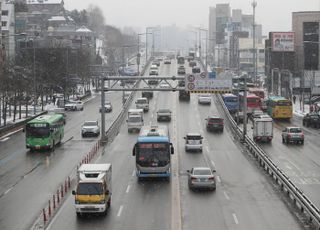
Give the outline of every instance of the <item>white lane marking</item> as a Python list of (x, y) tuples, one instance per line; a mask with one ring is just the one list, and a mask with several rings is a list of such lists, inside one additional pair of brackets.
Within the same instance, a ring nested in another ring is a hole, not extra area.
[(198, 126), (201, 126), (201, 124), (199, 120), (198, 122)]
[(0, 140), (2, 142), (4, 142), (10, 139), (11, 138), (7, 137)]
[(288, 160), (293, 166), (301, 172), (301, 170), (296, 164), (289, 160)]
[(227, 200), (231, 200), (230, 199), (227, 193), (224, 191), (224, 195)]
[(239, 222), (237, 218), (236, 214), (233, 213), (232, 216), (233, 214), (234, 222), (237, 224), (239, 224)]
[(135, 170), (133, 170), (132, 177), (136, 176), (135, 175)]
[(221, 179), (220, 176), (217, 176), (217, 179), (219, 183), (221, 183)]
[(123, 205), (121, 205), (117, 214), (117, 217), (120, 217), (123, 209)]
[(126, 193), (129, 193), (130, 187), (130, 185), (128, 185), (126, 191)]
[(215, 164), (213, 160), (211, 160), (211, 162), (214, 168), (215, 168)]
[(210, 147), (206, 146), (206, 151), (209, 152), (209, 148)]
[(4, 192), (4, 196), (5, 195), (10, 192), (13, 188), (12, 186), (11, 188), (10, 188)]

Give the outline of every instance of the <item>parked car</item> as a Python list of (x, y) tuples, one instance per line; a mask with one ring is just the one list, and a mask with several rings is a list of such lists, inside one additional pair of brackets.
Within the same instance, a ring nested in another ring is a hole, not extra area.
[(211, 95), (209, 94), (202, 94), (198, 95), (198, 104), (206, 104), (210, 105), (211, 103)]
[(179, 74), (186, 74), (186, 71), (184, 66), (179, 66), (177, 72)]
[(299, 143), (304, 144), (304, 134), (301, 128), (299, 127), (286, 127), (282, 132), (282, 143), (284, 143), (288, 144), (292, 142), (293, 143)]
[[(107, 112), (112, 112), (112, 105), (110, 101), (106, 101), (104, 107), (104, 111)], [(102, 108), (100, 106), (99, 110), (100, 114), (102, 112)]]
[(66, 109), (64, 110), (74, 111), (81, 110), (81, 112), (84, 108), (84, 105), (82, 101), (68, 101), (70, 102), (66, 103), (64, 108)]
[(189, 189), (206, 189), (215, 190), (216, 188), (216, 182), (214, 172), (215, 174), (216, 170), (212, 170), (208, 167), (195, 167), (190, 170), (187, 170), (188, 176), (188, 185)]
[(306, 114), (303, 118), (303, 126), (309, 127), (310, 126), (316, 128), (320, 128), (320, 114), (315, 112), (310, 113)]
[(209, 131), (218, 131), (223, 132), (224, 126), (224, 119), (217, 116), (207, 116), (209, 117), (205, 119), (206, 121), (206, 130)]
[(165, 59), (164, 62), (164, 64), (171, 64), (171, 60), (169, 59)]
[(185, 140), (185, 150), (186, 152), (191, 151), (198, 151), (202, 152), (202, 142), (203, 138), (200, 133), (189, 133), (184, 137), (183, 137)]
[(157, 112), (157, 121), (171, 121), (171, 115), (172, 113), (170, 109), (159, 109)]
[(91, 136), (99, 136), (100, 134), (100, 128), (98, 124), (98, 121), (85, 121), (81, 128), (81, 133), (82, 137)]

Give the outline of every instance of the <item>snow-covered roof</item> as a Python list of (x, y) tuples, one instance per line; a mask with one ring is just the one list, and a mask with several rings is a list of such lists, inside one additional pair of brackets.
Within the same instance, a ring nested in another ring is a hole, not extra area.
[(92, 33), (92, 31), (86, 27), (85, 26), (81, 26), (80, 28), (75, 31), (78, 32), (91, 33)]
[(26, 0), (27, 4), (60, 4), (64, 1), (62, 0), (27, 0), (27, 2)]
[(66, 18), (63, 16), (53, 16), (49, 19), (47, 20), (51, 21), (66, 21)]

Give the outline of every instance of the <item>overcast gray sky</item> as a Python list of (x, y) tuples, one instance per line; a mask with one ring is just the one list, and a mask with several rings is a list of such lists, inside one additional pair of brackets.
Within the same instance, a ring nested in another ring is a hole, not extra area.
[[(113, 25), (120, 28), (127, 26), (140, 27), (142, 31), (146, 26), (165, 25), (170, 25), (175, 24), (182, 27), (189, 25), (208, 27), (208, 14), (210, 6), (214, 6), (218, 3), (229, 3), (232, 9), (240, 8), (244, 14), (252, 14), (252, 8), (251, 4), (252, 0), (231, 0), (227, 1), (217, 0), (92, 0), (88, 1), (82, 0), (65, 0), (65, 7), (69, 10), (76, 9), (81, 10), (87, 8), (90, 3), (99, 7), (103, 10), (107, 24)], [(263, 24), (263, 32), (265, 35), (270, 31), (287, 31), (291, 30), (291, 12), (302, 11), (316, 11), (320, 10), (320, 0), (257, 0), (256, 15), (256, 23)]]

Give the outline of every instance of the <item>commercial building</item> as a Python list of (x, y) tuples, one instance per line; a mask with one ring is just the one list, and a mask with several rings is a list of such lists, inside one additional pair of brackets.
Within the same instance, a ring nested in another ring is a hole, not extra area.
[(15, 22), (14, 9), (14, 5), (13, 1), (4, 1), (6, 2), (2, 2), (1, 17), (1, 28), (2, 44), (5, 54), (6, 58), (10, 58), (14, 57), (15, 51), (15, 27), (14, 29)]
[(295, 51), (294, 47), (295, 41), (295, 33), (290, 31), (291, 32), (270, 32), (265, 44), (265, 70), (267, 77), (267, 84), (269, 92), (275, 95), (280, 95), (285, 97), (290, 98), (292, 94), (292, 90), (291, 82), (292, 74), (295, 69)]
[[(217, 4), (216, 7), (209, 7), (209, 54), (212, 65), (228, 68), (241, 68), (246, 65), (242, 62), (240, 66), (240, 53), (246, 57), (242, 59), (251, 59), (252, 63), (254, 59), (246, 56), (248, 49), (252, 54), (249, 56), (253, 56), (253, 15), (243, 14), (241, 9), (231, 9), (229, 4)], [(262, 34), (262, 25), (256, 23), (255, 28), (256, 47), (257, 57), (258, 66), (264, 61), (264, 56)], [(249, 49), (249, 43), (250, 39), (247, 39), (246, 42), (242, 41), (245, 44), (239, 53), (239, 39), (241, 38), (251, 38), (251, 49)], [(259, 68), (258, 73), (264, 73), (264, 68)], [(243, 71), (249, 68), (245, 67)]]
[(320, 65), (319, 50), (320, 48), (319, 43), (320, 11), (310, 11), (306, 12), (292, 12), (292, 29), (295, 33), (295, 49), (296, 53), (295, 62), (296, 66), (293, 83), (294, 83), (293, 87), (298, 91), (298, 89), (303, 89), (304, 91), (312, 93), (315, 88), (320, 87), (320, 70), (319, 72)]

